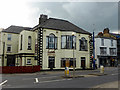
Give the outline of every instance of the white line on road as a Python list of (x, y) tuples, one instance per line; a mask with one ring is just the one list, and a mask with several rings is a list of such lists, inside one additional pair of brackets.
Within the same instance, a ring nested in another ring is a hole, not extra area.
[(8, 80), (3, 81), (5, 82), (0, 83), (0, 86), (6, 83)]
[(114, 74), (110, 74), (113, 75), (118, 75), (118, 73)]
[(55, 82), (67, 80), (73, 80), (71, 79), (57, 79), (59, 80), (55, 80), (47, 81), (42, 81), (38, 83), (44, 83)]
[(35, 83), (38, 83), (39, 82), (37, 77), (36, 79), (35, 77)]

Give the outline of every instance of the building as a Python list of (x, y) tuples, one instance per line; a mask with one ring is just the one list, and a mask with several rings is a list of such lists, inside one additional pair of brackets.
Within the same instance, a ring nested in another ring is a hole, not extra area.
[[(37, 38), (36, 47), (35, 51), (37, 55), (38, 65), (41, 65), (42, 67), (42, 69), (63, 69), (67, 66), (66, 65), (71, 69), (73, 68), (73, 60), (75, 60), (75, 65), (76, 69), (80, 69), (85, 68), (87, 69), (90, 68), (90, 62), (91, 56), (92, 54), (90, 53), (91, 47), (90, 49), (91, 41), (91, 36), (92, 34), (78, 27), (70, 22), (66, 20), (59, 19), (53, 18), (48, 18), (48, 16), (46, 15), (40, 15), (39, 22), (39, 24), (33, 28), (33, 31), (37, 33)], [(74, 35), (72, 34), (73, 32), (74, 34)]]
[[(1, 47), (0, 49), (0, 67), (2, 64), (2, 49)], [(2, 39), (1, 33), (3, 29), (4, 28), (0, 28), (0, 48), (2, 44), (2, 42), (1, 37)]]
[(17, 26), (11, 26), (6, 29), (2, 30), (1, 35), (1, 40), (2, 42), (0, 47), (2, 52), (1, 51), (2, 61), (2, 66), (32, 66), (36, 65), (41, 66), (43, 70), (50, 69), (63, 69), (67, 66), (71, 69), (73, 69), (73, 61), (75, 61), (75, 68), (78, 69), (86, 69), (91, 68), (91, 63), (92, 49), (91, 45), (92, 34), (82, 29), (77, 26), (66, 20), (59, 19), (53, 18), (48, 18), (48, 16), (46, 15), (40, 15), (39, 22), (39, 24), (33, 28)]
[[(20, 40), (20, 39), (23, 34), (23, 41), (24, 43), (28, 43), (27, 37), (28, 35), (32, 37), (33, 33), (32, 34), (31, 28), (28, 27), (14, 26), (13, 25), (9, 27), (8, 28), (1, 31), (0, 36), (1, 36), (0, 38), (1, 42), (0, 47), (1, 51), (0, 49), (1, 53), (0, 51), (2, 58), (2, 62), (1, 66), (24, 66), (25, 62), (25, 59), (27, 57), (31, 57), (28, 55), (33, 55), (34, 51), (33, 53), (34, 48), (33, 50), (29, 50), (28, 52), (28, 48), (26, 51), (24, 48), (26, 44), (23, 44), (22, 49), (19, 43), (21, 43)], [(29, 58), (28, 62), (26, 59), (26, 63), (27, 61), (29, 65), (31, 61), (30, 60)], [(32, 38), (32, 40), (34, 44), (34, 40)], [(24, 59), (23, 56), (25, 57)]]
[(95, 52), (96, 63), (99, 68), (100, 65), (109, 66), (116, 66), (117, 64), (117, 41), (115, 37), (109, 33), (109, 29), (107, 28), (105, 28), (103, 32), (104, 33), (100, 32), (95, 38), (95, 48), (96, 54)]
[(117, 57), (119, 65), (120, 63), (120, 34), (110, 33), (112, 35), (115, 37), (116, 37), (117, 43)]

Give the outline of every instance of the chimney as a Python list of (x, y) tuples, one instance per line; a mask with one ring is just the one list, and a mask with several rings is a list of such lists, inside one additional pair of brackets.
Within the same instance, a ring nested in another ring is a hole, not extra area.
[(39, 20), (39, 24), (43, 23), (47, 20), (48, 16), (43, 14), (41, 14)]
[(103, 32), (103, 34), (109, 33), (109, 28), (105, 28)]

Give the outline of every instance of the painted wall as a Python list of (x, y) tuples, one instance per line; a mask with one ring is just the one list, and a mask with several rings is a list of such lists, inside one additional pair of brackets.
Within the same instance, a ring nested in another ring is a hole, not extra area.
[[(54, 69), (60, 69), (61, 67), (61, 58), (73, 58), (73, 49), (61, 49), (61, 35), (72, 35), (72, 32), (68, 32), (64, 31), (61, 32), (61, 31), (52, 30), (48, 29), (44, 29), (43, 34), (43, 69), (48, 69), (48, 57), (51, 56), (55, 56), (55, 66), (56, 68)], [(90, 57), (89, 42), (89, 35), (77, 33), (75, 33), (76, 39), (76, 50), (74, 50), (74, 55), (76, 56), (74, 56), (76, 59), (76, 68), (81, 68), (81, 57), (86, 57), (86, 67), (89, 68), (90, 68)], [(48, 35), (50, 34), (53, 33), (58, 39), (58, 48), (59, 49), (55, 50), (55, 54), (48, 54), (48, 49), (46, 49), (46, 36), (50, 36)], [(81, 37), (85, 37), (88, 42), (88, 51), (79, 51), (79, 39), (81, 39)]]
[[(36, 36), (35, 38), (36, 34), (35, 32), (23, 30), (19, 35), (19, 46), (18, 53), (35, 53), (35, 44)], [(28, 36), (31, 36), (32, 40), (32, 42), (31, 46), (32, 50), (28, 50)], [(21, 42), (21, 35), (23, 35), (22, 46), (22, 50), (20, 50)]]
[[(95, 38), (95, 58), (97, 61), (96, 62), (99, 67), (99, 58), (98, 60), (97, 56), (100, 55), (100, 47), (107, 47), (107, 55), (104, 56), (111, 56), (110, 53), (109, 48), (116, 48), (116, 55), (111, 55), (113, 56), (117, 56), (117, 41), (113, 39), (105, 39), (104, 37), (104, 46), (101, 46), (101, 38)], [(113, 40), (113, 46), (111, 46), (111, 40)]]
[[(18, 39), (19, 35), (18, 34), (8, 33), (2, 32), (1, 35), (1, 41), (4, 42), (5, 42), (5, 50), (4, 55), (5, 53), (4, 62), (4, 66), (8, 65), (7, 64), (7, 56), (5, 56), (10, 54), (11, 55), (19, 53), (18, 52)], [(7, 45), (11, 45), (11, 52), (7, 52)], [(9, 34), (13, 35), (11, 36), (11, 40), (10, 41), (7, 39), (8, 35)], [(3, 42), (1, 45), (1, 52), (3, 55)]]

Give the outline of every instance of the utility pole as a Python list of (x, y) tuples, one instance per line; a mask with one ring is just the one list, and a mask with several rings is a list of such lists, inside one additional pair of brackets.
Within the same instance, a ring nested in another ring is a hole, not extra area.
[[(73, 39), (73, 78), (75, 78), (75, 61), (74, 56), (74, 52), (75, 44)], [(75, 33), (73, 31), (72, 36), (72, 40), (74, 37)]]
[[(95, 69), (95, 46), (94, 33), (94, 28), (93, 30), (93, 69)], [(94, 27), (94, 24), (93, 25)]]

